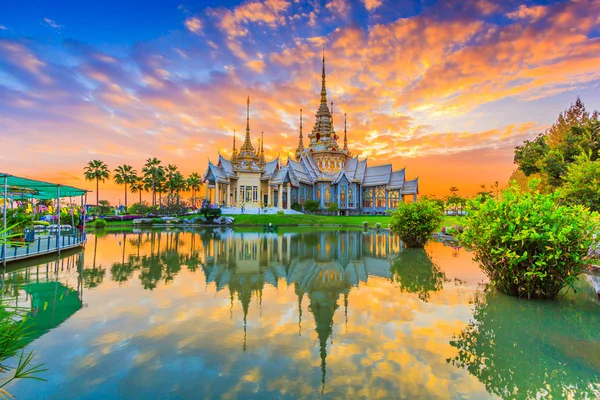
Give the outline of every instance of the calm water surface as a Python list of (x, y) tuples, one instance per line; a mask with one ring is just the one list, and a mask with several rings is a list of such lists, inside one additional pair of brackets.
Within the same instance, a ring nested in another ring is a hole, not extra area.
[(270, 234), (224, 230), (109, 233), (90, 237), (84, 251), (5, 274), (2, 296), (31, 310), (32, 335), (27, 346), (50, 369), (42, 375), (48, 382), (19, 381), (7, 389), (21, 399), (120, 398), (447, 398), (600, 398), (600, 305), (589, 282), (582, 281), (580, 291), (549, 302), (526, 301), (510, 298), (485, 289), (486, 279), (466, 251), (431, 242), (425, 250), (401, 250), (399, 241), (385, 233), (353, 231), (289, 231)]

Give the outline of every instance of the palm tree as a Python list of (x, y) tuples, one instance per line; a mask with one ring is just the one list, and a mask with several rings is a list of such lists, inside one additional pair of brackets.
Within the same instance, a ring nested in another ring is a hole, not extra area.
[(134, 193), (139, 193), (139, 201), (141, 204), (142, 200), (142, 193), (145, 189), (144, 183), (142, 178), (136, 174), (132, 176), (132, 181), (130, 185), (130, 190)]
[(125, 189), (125, 195), (124, 199), (125, 203), (126, 208), (128, 204), (127, 197), (128, 192), (127, 189), (127, 184), (134, 184), (134, 179), (137, 178), (136, 172), (131, 165), (124, 164), (124, 165), (119, 166), (115, 169), (114, 174), (114, 179), (115, 183), (124, 185)]
[(189, 188), (192, 192), (192, 207), (195, 208), (195, 194), (197, 190), (200, 190), (202, 182), (202, 180), (198, 173), (193, 173), (187, 178), (187, 182), (188, 190)]
[(84, 174), (85, 180), (91, 181), (96, 180), (96, 192), (97, 196), (96, 203), (97, 208), (99, 204), (99, 181), (103, 182), (110, 177), (110, 172), (107, 166), (103, 161), (99, 160), (93, 160), (88, 162), (88, 165), (84, 169)]
[(166, 170), (164, 187), (169, 195), (169, 204), (171, 201), (172, 194), (176, 194), (177, 198), (177, 203), (179, 203), (179, 194), (181, 190), (185, 190), (186, 185), (186, 181), (183, 176), (178, 170), (177, 165), (169, 164)]
[(148, 189), (152, 189), (152, 205), (156, 205), (156, 197), (157, 187), (164, 176), (164, 167), (160, 165), (162, 162), (155, 157), (153, 158), (148, 158), (142, 170), (147, 190)]

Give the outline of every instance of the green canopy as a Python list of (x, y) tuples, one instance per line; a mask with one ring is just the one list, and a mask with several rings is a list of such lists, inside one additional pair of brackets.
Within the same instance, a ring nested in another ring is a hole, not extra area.
[(83, 307), (77, 291), (66, 286), (59, 282), (43, 282), (28, 284), (24, 286), (25, 291), (31, 296), (32, 311), (27, 315), (26, 323), (27, 329), (26, 328), (27, 335), (25, 339), (28, 344), (62, 323), (77, 311)]
[[(44, 200), (51, 199), (56, 199), (58, 196), (58, 190), (60, 187), (60, 197), (74, 197), (82, 195), (86, 193), (86, 190), (60, 184), (52, 183), (15, 176), (3, 173), (0, 173), (0, 185), (4, 185), (4, 179), (5, 177), (9, 191), (13, 192), (18, 191), (26, 191), (30, 199), (31, 197)], [(0, 188), (0, 192), (3, 191), (3, 187)]]

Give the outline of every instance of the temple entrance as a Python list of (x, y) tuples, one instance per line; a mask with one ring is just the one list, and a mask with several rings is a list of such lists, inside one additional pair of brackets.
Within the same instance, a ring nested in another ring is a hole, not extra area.
[(278, 194), (279, 194), (278, 190), (274, 190), (273, 193), (273, 205), (274, 207), (278, 207), (278, 198), (279, 198)]
[(263, 205), (267, 206), (268, 204), (268, 194), (263, 194)]

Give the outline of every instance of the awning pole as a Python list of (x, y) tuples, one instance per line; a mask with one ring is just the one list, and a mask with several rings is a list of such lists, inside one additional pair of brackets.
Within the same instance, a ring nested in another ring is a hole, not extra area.
[[(7, 193), (7, 177), (8, 176), (4, 175), (4, 180), (3, 209), (3, 231), (5, 236), (7, 233), (7, 209), (6, 205)], [(4, 239), (2, 246), (3, 269), (5, 270), (6, 268), (6, 244)]]
[(57, 240), (58, 238), (58, 243), (57, 250), (58, 248), (58, 253), (60, 256), (61, 238), (61, 233), (60, 208), (60, 185), (57, 185), (57, 207), (58, 223), (57, 228), (58, 226), (58, 233)]

